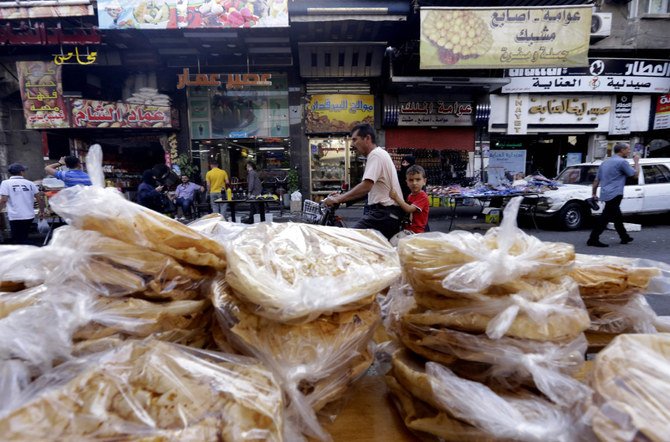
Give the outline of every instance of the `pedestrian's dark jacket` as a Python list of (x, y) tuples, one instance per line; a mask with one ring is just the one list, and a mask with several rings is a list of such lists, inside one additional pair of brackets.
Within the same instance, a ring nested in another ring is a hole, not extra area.
[(138, 187), (136, 200), (137, 199), (138, 204), (161, 213), (163, 207), (161, 194), (155, 189), (156, 181), (153, 176), (153, 172), (149, 171), (145, 171), (143, 174), (142, 181)]

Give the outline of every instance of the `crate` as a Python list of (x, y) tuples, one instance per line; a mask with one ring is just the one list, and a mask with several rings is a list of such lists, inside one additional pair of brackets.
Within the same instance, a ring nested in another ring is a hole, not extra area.
[(295, 201), (291, 200), (290, 203), (290, 212), (301, 212), (302, 210), (302, 202), (300, 201)]
[(302, 219), (305, 221), (303, 222), (314, 223), (318, 222), (321, 216), (320, 204), (311, 200), (306, 200), (303, 202)]

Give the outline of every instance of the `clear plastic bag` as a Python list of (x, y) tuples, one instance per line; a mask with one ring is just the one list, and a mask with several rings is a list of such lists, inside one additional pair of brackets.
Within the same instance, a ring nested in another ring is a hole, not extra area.
[(37, 229), (40, 234), (45, 235), (50, 231), (50, 226), (47, 220), (43, 218), (38, 221), (37, 225)]
[(263, 223), (253, 225), (241, 232), (226, 244), (228, 255), (227, 281), (241, 299), (258, 307), (255, 313), (276, 321), (289, 322), (307, 322), (325, 313), (352, 310), (371, 303), (376, 295), (394, 282), (400, 275), (400, 266), (395, 249), (377, 231), (351, 229), (292, 223)]
[(475, 298), (492, 285), (502, 285), (530, 275), (536, 279), (547, 279), (562, 276), (568, 272), (573, 264), (575, 253), (572, 244), (544, 242), (525, 233), (516, 227), (516, 215), (521, 198), (515, 198), (506, 206), (504, 219), (500, 228), (492, 228), (484, 235), (461, 231), (455, 231), (447, 234), (438, 232), (410, 236), (401, 240), (398, 245), (398, 251), (403, 267), (403, 274), (417, 292), (436, 293), (449, 297), (457, 297), (466, 296)]
[(590, 330), (603, 333), (656, 333), (657, 329), (656, 324), (658, 317), (643, 295), (637, 294), (617, 303), (616, 300), (600, 299), (590, 299), (585, 301), (591, 318), (591, 323)]
[(485, 385), (458, 377), (446, 367), (430, 361), (426, 366), (426, 373), (429, 377), (435, 400), (443, 410), (462, 420), (471, 424), (498, 438), (525, 441), (571, 441), (576, 440), (574, 421), (567, 412), (539, 397), (526, 394), (516, 398), (500, 396)]
[(220, 439), (234, 441), (262, 440), (283, 441), (283, 400), (281, 391), (272, 374), (255, 360), (192, 349), (158, 341), (144, 341), (129, 341), (115, 349), (63, 364), (31, 384), (11, 408), (0, 413), (0, 431), (7, 440), (96, 440), (144, 439), (198, 441)]
[(538, 281), (534, 285), (528, 284), (520, 285), (518, 292), (507, 296), (488, 296), (476, 301), (466, 299), (456, 303), (461, 306), (442, 310), (419, 308), (404, 316), (405, 321), (420, 326), (445, 327), (477, 333), (485, 332), (490, 339), (497, 339), (503, 336), (545, 341), (561, 341), (573, 339), (589, 327), (590, 323), (588, 314), (580, 297), (577, 286), (569, 277), (554, 282)]
[[(50, 200), (51, 208), (69, 223), (68, 224), (84, 230), (94, 230), (105, 236), (130, 244), (165, 254), (183, 262), (197, 266), (205, 266), (223, 270), (226, 264), (225, 251), (222, 245), (170, 218), (127, 200), (115, 188), (104, 188), (104, 179), (102, 185), (69, 187), (61, 191)], [(102, 175), (101, 163), (102, 159), (101, 151), (91, 147), (86, 161), (90, 177)]]
[(328, 403), (342, 396), (348, 387), (370, 367), (372, 360), (368, 347), (375, 329), (379, 323), (379, 309), (374, 303), (355, 311), (338, 313), (328, 316), (322, 316), (311, 322), (299, 325), (282, 324), (256, 315), (246, 306), (237, 300), (230, 288), (222, 278), (217, 278), (212, 285), (212, 298), (217, 318), (228, 345), (247, 355), (257, 357), (276, 374), (290, 400), (287, 415), (305, 434), (325, 440), (329, 438), (316, 419), (315, 412)]
[(667, 441), (670, 431), (670, 334), (659, 333), (640, 335), (628, 334), (620, 335), (596, 356), (591, 382), (594, 392), (594, 403), (596, 411), (593, 417), (592, 427), (600, 440), (613, 441), (647, 440), (657, 442)]

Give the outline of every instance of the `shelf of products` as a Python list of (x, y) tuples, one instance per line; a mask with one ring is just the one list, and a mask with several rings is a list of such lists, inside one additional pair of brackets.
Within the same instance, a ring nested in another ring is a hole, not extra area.
[(397, 169), (400, 169), (400, 164), (404, 156), (409, 155), (415, 156), (416, 164), (422, 166), (426, 172), (427, 183), (430, 185), (451, 185), (455, 184), (466, 186), (472, 184), (472, 179), (466, 176), (469, 157), (467, 151), (463, 150), (444, 150), (404, 147), (388, 148), (387, 150), (391, 156)]
[(349, 186), (349, 172), (350, 157), (347, 140), (346, 138), (313, 138), (309, 140), (310, 144), (310, 189), (311, 199), (318, 201), (322, 196), (339, 191)]

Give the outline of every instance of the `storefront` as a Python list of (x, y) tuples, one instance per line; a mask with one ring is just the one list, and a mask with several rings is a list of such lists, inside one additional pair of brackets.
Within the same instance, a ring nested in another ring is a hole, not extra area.
[(565, 166), (577, 162), (603, 158), (610, 155), (612, 147), (619, 141), (628, 142), (643, 154), (645, 139), (649, 136), (652, 105), (656, 107), (656, 101), (652, 102), (652, 95), (670, 91), (670, 63), (658, 60), (608, 59), (590, 59), (587, 68), (550, 68), (508, 69), (507, 74), (510, 81), (502, 89), (503, 95), (491, 95), (492, 108), (489, 129), (491, 140), (491, 149), (510, 148), (527, 151), (527, 162), (526, 173), (540, 172), (549, 177), (556, 175)]
[(186, 88), (190, 134), (191, 157), (199, 169), (203, 180), (210, 160), (216, 160), (224, 170), (230, 171), (231, 179), (240, 183), (246, 179), (246, 161), (253, 161), (258, 164), (259, 175), (268, 191), (273, 191), (277, 184), (285, 179), (290, 166), (290, 154), (287, 75), (283, 73), (213, 74), (191, 74), (186, 68), (179, 76), (179, 87)]

